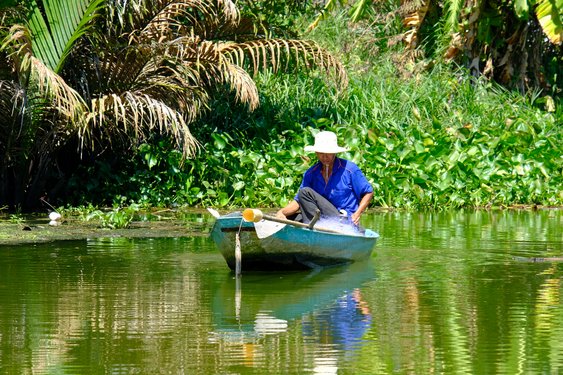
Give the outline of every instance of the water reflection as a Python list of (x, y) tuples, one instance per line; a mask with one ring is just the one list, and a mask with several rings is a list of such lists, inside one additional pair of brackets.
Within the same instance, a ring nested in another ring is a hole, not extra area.
[[(520, 257), (543, 257), (556, 259), (563, 255), (563, 216), (561, 211), (524, 211), (520, 212), (494, 211), (456, 212), (406, 214), (396, 213), (371, 216), (372, 224), (379, 226), (382, 237), (376, 263), (379, 278), (374, 290), (368, 290), (367, 300), (378, 305), (380, 313), (374, 317), (375, 337), (388, 348), (394, 348), (385, 357), (393, 363), (393, 372), (408, 373), (432, 373), (437, 371), (447, 373), (559, 373), (563, 368), (560, 343), (563, 338), (563, 305), (559, 296), (562, 285), (561, 261), (532, 263), (520, 261)], [(360, 372), (372, 370), (360, 364)]]
[(363, 336), (370, 327), (372, 322), (372, 314), (369, 306), (362, 296), (361, 290), (357, 288), (346, 292), (327, 307), (310, 313), (303, 319), (303, 331), (305, 340), (317, 343), (323, 345), (328, 345), (332, 348), (344, 351), (347, 356), (351, 355), (359, 346), (363, 340)]
[[(310, 348), (311, 372), (322, 374), (336, 373), (339, 368), (339, 353), (346, 352), (348, 357), (362, 346), (363, 336), (370, 326), (372, 317), (368, 306), (361, 296), (361, 287), (371, 281), (375, 281), (375, 271), (371, 262), (367, 262), (326, 269), (292, 273), (262, 273), (244, 274), (238, 286), (235, 276), (225, 280), (213, 298), (214, 329), (210, 334), (209, 340), (222, 346), (227, 345), (233, 350), (238, 347), (237, 355), (242, 355), (244, 368), (263, 367), (265, 355), (272, 355), (268, 348), (271, 342), (276, 342), (283, 337), (293, 337), (294, 345), (305, 345)], [(277, 369), (284, 368), (285, 363), (276, 365)]]
[[(2, 249), (0, 256), (0, 373), (14, 374), (33, 373), (131, 373), (136, 371), (144, 373), (159, 373), (163, 368), (175, 372), (184, 356), (181, 351), (173, 353), (174, 361), (164, 352), (157, 354), (162, 348), (174, 343), (187, 353), (189, 347), (177, 333), (201, 308), (199, 267), (206, 267), (207, 257), (200, 257), (198, 262), (193, 262), (193, 253), (185, 251), (198, 242), (190, 239), (135, 240), (120, 238), (45, 244), (29, 247), (20, 246)], [(193, 319), (187, 336), (197, 343), (198, 333), (204, 330), (204, 322)]]
[(563, 263), (557, 259), (563, 256), (563, 211), (518, 212), (453, 212), (437, 213), (381, 213), (365, 215), (365, 225), (379, 231), (382, 238), (369, 262), (317, 272), (243, 274), (239, 287), (211, 240), (204, 236), (189, 238), (132, 239), (114, 238), (59, 242), (41, 245), (0, 247), (0, 374), (83, 374), (136, 373), (211, 374), (294, 373), (391, 374), (466, 373), (474, 374), (563, 373)]
[(238, 286), (236, 278), (232, 276), (225, 280), (217, 291), (213, 300), (214, 321), (216, 329), (213, 333), (213, 340), (224, 339), (228, 341), (245, 342), (270, 334), (276, 334), (287, 330), (288, 322), (333, 304), (333, 310), (338, 311), (346, 304), (336, 303), (342, 299), (347, 300), (348, 295), (359, 296), (359, 287), (364, 283), (375, 278), (375, 272), (370, 261), (344, 266), (306, 272), (282, 273), (251, 273), (243, 275)]

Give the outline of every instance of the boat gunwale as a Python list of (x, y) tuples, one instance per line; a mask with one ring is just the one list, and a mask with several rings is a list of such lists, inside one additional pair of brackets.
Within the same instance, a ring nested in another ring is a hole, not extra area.
[[(368, 228), (364, 234), (347, 233), (343, 232), (339, 233), (320, 230), (315, 229), (314, 227), (310, 229), (291, 225), (292, 224), (287, 224), (279, 231), (295, 231), (299, 233), (312, 233), (333, 236), (357, 239), (376, 240), (380, 237), (379, 233)], [(222, 216), (217, 218), (217, 222), (220, 222), (220, 232), (230, 232), (245, 231), (250, 231), (255, 230), (254, 222), (243, 221), (242, 215), (240, 216)], [(223, 222), (236, 220), (236, 225), (224, 225)], [(367, 231), (369, 231), (370, 235), (366, 236)]]

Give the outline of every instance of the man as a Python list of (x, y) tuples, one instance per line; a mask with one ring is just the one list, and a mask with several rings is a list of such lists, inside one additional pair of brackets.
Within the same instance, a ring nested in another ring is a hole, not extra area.
[(314, 145), (305, 147), (305, 152), (315, 152), (319, 161), (305, 172), (299, 191), (295, 197), (288, 205), (277, 212), (276, 216), (283, 219), (288, 218), (309, 223), (319, 209), (321, 213), (321, 217), (326, 218), (346, 216), (351, 224), (358, 226), (362, 214), (368, 206), (373, 196), (373, 188), (356, 164), (350, 161), (336, 157), (337, 153), (349, 150), (338, 145), (335, 133), (327, 131), (321, 131), (315, 137)]

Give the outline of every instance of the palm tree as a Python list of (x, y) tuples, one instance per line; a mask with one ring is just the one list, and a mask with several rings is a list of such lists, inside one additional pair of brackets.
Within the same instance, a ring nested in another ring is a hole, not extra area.
[(28, 0), (26, 15), (18, 20), (17, 13), (4, 13), (0, 29), (0, 111), (7, 120), (1, 124), (0, 205), (34, 207), (45, 190), (46, 176), (56, 170), (56, 152), (73, 139), (77, 139), (80, 149), (103, 149), (113, 144), (136, 143), (155, 133), (167, 135), (173, 138), (186, 157), (192, 156), (197, 148), (197, 142), (190, 133), (189, 124), (206, 109), (216, 87), (225, 87), (234, 92), (236, 99), (254, 109), (259, 103), (258, 91), (251, 74), (263, 69), (283, 70), (319, 68), (335, 78), (340, 87), (346, 87), (347, 77), (341, 63), (314, 42), (298, 40), (269, 39), (268, 35), (256, 33), (257, 29), (250, 19), (242, 19), (234, 2), (227, 0)]

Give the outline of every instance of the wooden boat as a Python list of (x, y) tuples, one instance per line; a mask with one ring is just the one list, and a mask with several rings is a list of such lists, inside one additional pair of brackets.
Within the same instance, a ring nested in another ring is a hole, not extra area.
[[(211, 232), (211, 236), (230, 268), (235, 271), (236, 265), (235, 249), (237, 245), (236, 234), (239, 233), (240, 239), (241, 267), (244, 271), (306, 269), (330, 266), (358, 261), (368, 258), (371, 254), (379, 235), (373, 231), (368, 229), (364, 232), (350, 233), (343, 233), (336, 230), (315, 227), (311, 229), (305, 224), (281, 220), (271, 217), (256, 222), (243, 220), (243, 214), (239, 212), (221, 216), (216, 216), (216, 221)], [(270, 220), (283, 221), (274, 224)]]

